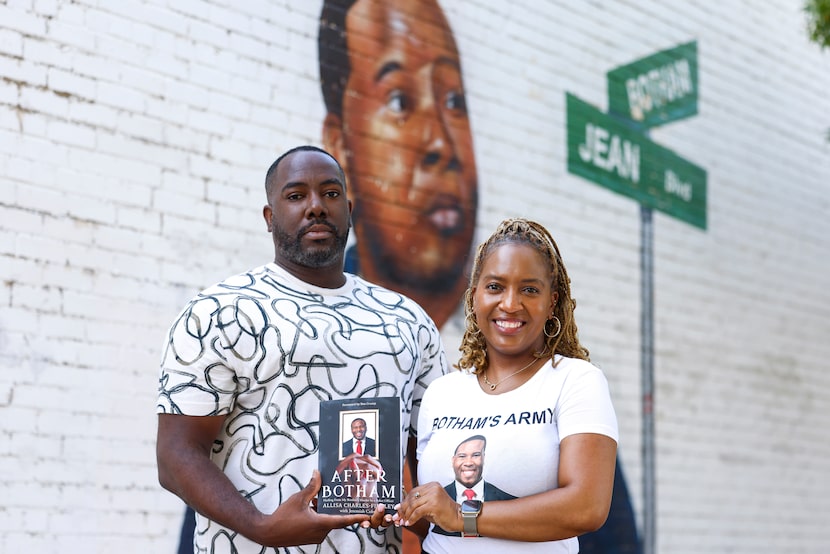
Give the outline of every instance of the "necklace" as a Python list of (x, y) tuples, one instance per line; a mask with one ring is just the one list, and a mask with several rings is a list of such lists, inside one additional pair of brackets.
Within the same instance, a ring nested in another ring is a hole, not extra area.
[(535, 357), (532, 361), (520, 369), (512, 373), (511, 374), (495, 383), (491, 383), (488, 379), (486, 373), (486, 369), (483, 375), (483, 379), (485, 383), (489, 386), (491, 391), (494, 391), (498, 385), (502, 383), (508, 379), (527, 369), (540, 359)]

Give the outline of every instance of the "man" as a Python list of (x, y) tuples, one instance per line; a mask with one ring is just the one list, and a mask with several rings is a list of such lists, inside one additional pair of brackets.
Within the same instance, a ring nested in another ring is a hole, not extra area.
[(350, 427), (353, 438), (344, 442), (342, 446), (343, 457), (353, 453), (376, 456), (376, 451), (375, 440), (366, 436), (367, 425), (365, 419), (361, 418), (355, 418), (351, 423)]
[[(419, 401), (427, 384), (446, 370), (446, 361), (436, 326), (418, 305), (401, 295), (343, 272), (344, 252), (350, 226), (351, 206), (342, 169), (330, 153), (305, 145), (286, 152), (273, 163), (266, 176), (267, 203), (262, 212), (275, 246), (274, 262), (230, 278), (201, 292), (184, 308), (169, 331), (160, 371), (157, 457), (160, 482), (198, 512), (194, 542), (197, 552), (226, 553), (262, 553), (265, 547), (299, 546), (290, 552), (386, 553), (386, 543), (401, 541), (381, 526), (384, 514), (381, 505), (372, 515), (319, 515), (311, 505), (320, 487), (317, 449), (320, 400), (361, 396), (399, 396), (403, 401), (401, 439), (413, 443)], [(406, 454), (414, 459), (414, 446)]]
[(349, 195), (353, 202), (356, 237), (356, 265), (351, 269), (367, 279), (407, 295), (423, 306), (440, 328), (456, 310), (466, 285), (465, 272), (474, 235), (477, 205), (477, 176), (459, 55), (449, 24), (435, 0), (325, 0), (320, 19), (319, 56), (322, 90), (327, 110), (323, 132), (324, 146), (340, 160), (349, 179)]
[[(456, 480), (444, 487), (450, 497), (460, 504), (466, 499), (488, 501), (513, 499), (517, 497), (507, 493), (483, 479), (483, 473), (486, 444), (486, 438), (482, 435), (473, 435), (458, 444), (451, 459)], [(460, 536), (460, 533), (446, 531), (436, 525), (433, 532), (451, 536)]]

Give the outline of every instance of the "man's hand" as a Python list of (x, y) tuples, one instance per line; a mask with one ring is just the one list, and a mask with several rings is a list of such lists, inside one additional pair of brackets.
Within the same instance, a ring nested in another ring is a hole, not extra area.
[(265, 546), (282, 547), (321, 543), (332, 529), (344, 528), (351, 525), (370, 521), (368, 514), (340, 515), (318, 514), (312, 504), (322, 484), (320, 473), (314, 470), (311, 480), (302, 490), (292, 495), (285, 501), (270, 515), (264, 515), (258, 524), (253, 540)]
[(319, 515), (311, 504), (320, 489), (322, 481), (319, 473), (315, 470), (308, 485), (288, 498), (271, 514), (263, 514), (252, 503), (242, 496), (233, 484), (209, 458), (213, 442), (224, 422), (225, 416), (209, 416), (201, 417), (166, 414), (160, 414), (157, 441), (157, 451), (160, 483), (204, 516), (243, 535), (251, 540), (264, 546), (292, 546), (322, 542), (332, 529), (345, 527), (370, 520), (369, 514), (345, 515)]

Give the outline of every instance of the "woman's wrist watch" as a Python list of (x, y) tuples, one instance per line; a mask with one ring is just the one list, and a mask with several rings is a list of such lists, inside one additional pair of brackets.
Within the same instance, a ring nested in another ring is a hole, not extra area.
[(463, 526), (462, 537), (476, 537), (480, 536), (477, 529), (477, 518), (481, 512), (483, 502), (478, 500), (464, 500), (461, 505), (461, 513), (463, 521)]

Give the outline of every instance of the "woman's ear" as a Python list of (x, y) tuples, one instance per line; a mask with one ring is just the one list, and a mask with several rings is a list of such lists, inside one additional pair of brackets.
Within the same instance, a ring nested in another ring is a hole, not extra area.
[(558, 300), (559, 294), (559, 293), (555, 290), (551, 292), (551, 313), (552, 317), (555, 311), (556, 304)]

